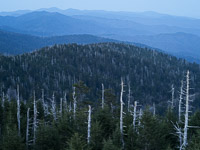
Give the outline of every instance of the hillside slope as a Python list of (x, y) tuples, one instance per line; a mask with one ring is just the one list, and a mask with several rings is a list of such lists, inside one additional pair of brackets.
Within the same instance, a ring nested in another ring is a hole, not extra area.
[[(114, 93), (119, 97), (120, 89), (120, 81), (123, 76), (126, 86), (130, 80), (133, 95), (132, 96), (141, 103), (151, 104), (154, 102), (158, 104), (165, 103), (163, 106), (167, 106), (167, 102), (171, 97), (170, 89), (172, 84), (174, 84), (176, 91), (176, 97), (178, 97), (178, 91), (180, 84), (180, 80), (184, 78), (184, 74), (188, 68), (191, 72), (191, 85), (195, 90), (197, 100), (200, 87), (200, 69), (199, 65), (190, 63), (162, 53), (129, 45), (110, 43), (101, 43), (103, 44), (79, 45), (75, 44), (65, 45), (58, 45), (44, 48), (38, 51), (21, 55), (9, 57), (3, 56), (0, 57), (1, 68), (0, 79), (0, 85), (6, 93), (12, 92), (19, 83), (22, 97), (26, 99), (32, 96), (30, 95), (35, 89), (37, 94), (41, 93), (41, 89), (44, 89), (46, 94), (49, 96), (54, 92), (58, 95), (62, 95), (64, 91), (71, 92), (72, 85), (80, 80), (84, 81), (89, 88), (90, 89), (88, 98), (93, 101), (97, 101), (100, 97), (101, 89), (101, 84), (104, 83), (106, 89), (108, 88), (113, 89)], [(127, 93), (127, 85), (125, 91), (125, 96)]]

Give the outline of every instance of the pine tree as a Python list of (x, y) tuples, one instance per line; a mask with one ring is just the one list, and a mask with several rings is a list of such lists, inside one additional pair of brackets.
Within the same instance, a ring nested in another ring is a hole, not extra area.
[(24, 150), (25, 148), (25, 143), (24, 145), (23, 140), (20, 136), (19, 138), (18, 132), (15, 126), (14, 128), (12, 127), (11, 129), (8, 125), (7, 127), (7, 131), (5, 132), (8, 132), (4, 135), (2, 143), (2, 148), (0, 149), (5, 150)]
[(198, 130), (196, 135), (192, 135), (194, 136), (192, 137), (190, 142), (189, 143), (187, 148), (185, 149), (188, 150), (200, 150), (200, 130)]
[[(139, 135), (138, 140), (139, 138), (138, 144), (140, 145), (141, 149), (156, 150), (163, 149), (164, 145), (165, 146), (164, 142), (165, 144), (164, 136), (165, 136), (162, 132), (161, 127), (162, 127), (157, 118), (153, 116), (153, 114), (147, 110), (145, 111), (144, 112), (141, 121), (141, 125), (139, 129)], [(159, 140), (159, 144), (158, 142)]]
[(96, 150), (101, 150), (103, 145), (102, 146), (103, 139), (104, 135), (103, 137), (102, 127), (98, 121), (97, 121), (93, 123), (91, 130), (91, 140), (90, 145), (91, 149)]
[(107, 141), (104, 141), (103, 146), (103, 150), (121, 150), (113, 144), (112, 139), (109, 138)]
[(71, 138), (69, 142), (68, 143), (68, 148), (65, 149), (68, 150), (84, 150), (86, 147), (86, 142), (81, 138), (83, 137), (78, 135), (80, 134), (76, 133), (71, 137)]
[(60, 148), (60, 137), (58, 133), (58, 131), (55, 125), (45, 125), (44, 121), (43, 123), (42, 121), (40, 126), (37, 130), (37, 137), (35, 146), (35, 150), (59, 150)]

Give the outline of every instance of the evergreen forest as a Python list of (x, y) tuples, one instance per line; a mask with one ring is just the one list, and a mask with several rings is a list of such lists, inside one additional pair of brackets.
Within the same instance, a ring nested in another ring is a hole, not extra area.
[(14, 56), (10, 56), (0, 55), (0, 149), (5, 150), (118, 150), (200, 150), (200, 65), (195, 63), (191, 63), (173, 56), (147, 48), (143, 48), (132, 45), (120, 43), (100, 43), (83, 45), (73, 44), (56, 45), (49, 47), (45, 47), (32, 52)]

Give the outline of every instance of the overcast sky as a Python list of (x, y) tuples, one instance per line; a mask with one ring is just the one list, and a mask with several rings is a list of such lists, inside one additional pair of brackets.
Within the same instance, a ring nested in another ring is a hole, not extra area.
[(79, 9), (84, 10), (82, 9), (93, 10), (100, 10), (121, 11), (130, 11), (135, 12), (152, 11), (169, 14), (181, 16), (185, 16), (196, 17), (200, 18), (200, 0), (0, 0), (0, 11), (12, 11), (16, 10), (29, 9), (33, 10), (41, 8), (57, 7), (62, 9), (66, 9), (70, 8)]

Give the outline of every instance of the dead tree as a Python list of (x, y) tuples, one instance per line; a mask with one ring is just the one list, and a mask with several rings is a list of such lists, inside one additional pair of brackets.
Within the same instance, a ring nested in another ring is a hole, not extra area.
[(29, 116), (30, 108), (28, 108), (27, 113), (27, 120), (26, 133), (26, 146), (28, 150), (29, 140), (29, 130), (30, 120)]
[(51, 100), (51, 110), (54, 120), (56, 120), (57, 119), (56, 114), (56, 108), (55, 97), (54, 92)]
[(179, 111), (178, 114), (179, 122), (180, 124), (181, 120), (182, 106), (183, 94), (183, 79), (181, 82), (180, 92), (179, 103)]
[(48, 113), (46, 103), (45, 105), (44, 94), (44, 89), (42, 89), (42, 98), (41, 99), (44, 113), (44, 114), (46, 117)]
[(19, 89), (19, 85), (17, 85), (17, 114), (18, 128), (18, 135), (20, 136), (21, 135), (20, 132), (20, 102)]
[(153, 102), (153, 116), (155, 116), (156, 112), (155, 102), (154, 104)]
[(72, 105), (70, 100), (69, 108), (69, 112), (73, 111), (72, 110)]
[(68, 110), (67, 105), (67, 95), (65, 91), (63, 100), (64, 102), (64, 108), (63, 106), (65, 112), (66, 111)]
[(63, 104), (63, 100), (64, 99), (60, 98), (60, 115), (62, 118), (62, 112)]
[(183, 146), (186, 147), (188, 143), (187, 144), (187, 140), (188, 126), (189, 128), (188, 123), (189, 113), (189, 109), (190, 95), (189, 91), (190, 89), (190, 82), (189, 75), (189, 71), (187, 71), (186, 80), (186, 97), (185, 112), (185, 118), (184, 129), (183, 142)]
[(104, 89), (104, 84), (102, 84), (102, 109), (104, 109), (104, 94), (105, 90)]
[(87, 139), (87, 143), (89, 144), (90, 143), (91, 133), (91, 107), (89, 104), (88, 117), (88, 130), (87, 134), (88, 132)]
[(138, 126), (142, 125), (141, 124), (142, 114), (142, 109), (140, 107), (139, 114), (139, 119)]
[(130, 103), (131, 95), (130, 82), (128, 84), (128, 92), (129, 90), (128, 95), (128, 112), (130, 112)]
[(4, 92), (2, 92), (2, 106), (4, 109), (5, 97)]
[(172, 91), (171, 95), (172, 93), (171, 102), (171, 110), (173, 110), (174, 106), (174, 93), (175, 91), (173, 83), (171, 87), (171, 93)]
[(123, 114), (124, 114), (123, 110), (123, 106), (124, 104), (123, 99), (124, 85), (122, 78), (121, 81), (121, 87), (120, 102), (120, 126), (121, 140), (124, 148), (123, 132)]
[(37, 123), (37, 112), (38, 114), (37, 110), (37, 106), (36, 102), (35, 91), (34, 92), (34, 110), (33, 123), (33, 143), (35, 146), (36, 137)]
[(134, 104), (133, 117), (133, 128), (135, 129), (136, 124), (137, 112), (137, 101), (135, 101)]
[[(185, 95), (185, 110), (184, 127), (182, 132), (182, 130), (178, 125), (178, 124), (175, 126), (176, 132), (179, 138), (179, 148), (180, 150), (184, 150), (186, 147), (188, 143), (187, 141), (188, 131), (189, 127), (192, 127), (188, 125), (189, 119), (189, 102), (193, 101), (191, 100), (190, 99), (191, 95), (190, 94), (190, 80), (189, 73), (190, 75), (189, 71), (187, 71), (186, 78), (186, 88), (183, 88), (183, 84), (182, 82), (181, 89), (182, 87), (181, 93)], [(179, 102), (180, 106), (182, 102), (182, 96), (180, 96)], [(180, 109), (179, 108), (179, 113), (181, 113)]]
[(178, 136), (179, 140), (179, 148), (178, 146), (179, 150), (184, 150), (183, 143), (183, 134), (182, 129), (178, 124), (178, 123), (175, 124), (177, 125), (173, 124), (176, 131), (176, 135)]
[(74, 116), (74, 121), (76, 117), (76, 109), (77, 105), (76, 96), (74, 95), (76, 95), (75, 91), (75, 87), (73, 87), (73, 106), (74, 106), (73, 110)]

